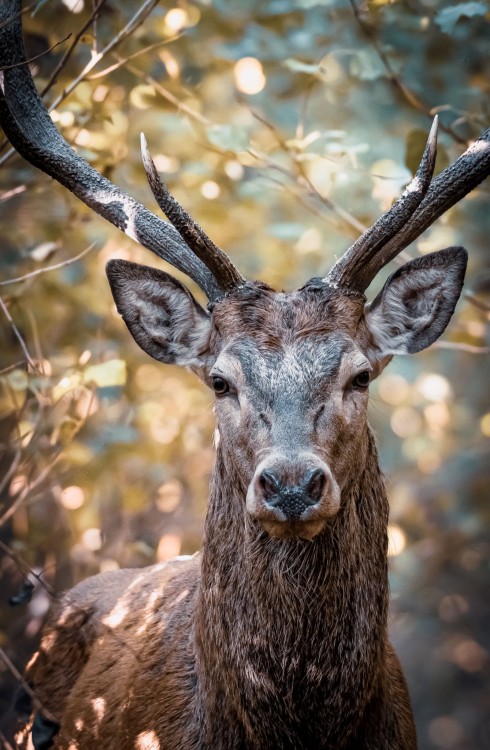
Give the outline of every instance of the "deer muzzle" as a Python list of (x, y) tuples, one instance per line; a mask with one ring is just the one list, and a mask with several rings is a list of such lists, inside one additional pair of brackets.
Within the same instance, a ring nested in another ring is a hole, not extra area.
[(329, 467), (326, 463), (313, 454), (306, 453), (295, 456), (272, 454), (258, 465), (247, 493), (247, 509), (251, 516), (260, 522), (264, 528), (270, 535), (281, 538), (295, 536), (311, 539), (323, 529), (327, 521), (337, 513), (340, 503), (340, 491)]

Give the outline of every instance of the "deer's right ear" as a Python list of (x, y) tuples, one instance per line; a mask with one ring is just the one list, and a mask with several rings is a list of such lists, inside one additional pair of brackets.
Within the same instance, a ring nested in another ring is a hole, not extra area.
[(143, 350), (155, 359), (165, 363), (187, 366), (201, 366), (204, 362), (211, 329), (210, 315), (198, 304), (188, 290), (178, 281), (166, 273), (156, 269), (122, 260), (110, 260), (106, 267), (106, 271), (118, 312), (122, 317), (134, 339)]

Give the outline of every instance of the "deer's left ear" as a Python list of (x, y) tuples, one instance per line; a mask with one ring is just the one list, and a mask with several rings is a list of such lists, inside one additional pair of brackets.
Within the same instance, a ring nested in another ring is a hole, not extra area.
[(462, 288), (467, 262), (467, 251), (461, 247), (452, 247), (444, 250), (426, 255), (411, 261), (401, 267), (389, 277), (380, 293), (371, 304), (366, 305), (365, 319), (379, 357), (418, 352), (432, 344), (444, 331), (453, 313)]

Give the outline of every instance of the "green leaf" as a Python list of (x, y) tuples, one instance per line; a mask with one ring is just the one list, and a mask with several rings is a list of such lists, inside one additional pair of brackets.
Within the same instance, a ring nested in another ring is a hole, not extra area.
[(83, 375), (83, 381), (85, 384), (93, 382), (99, 387), (107, 387), (124, 385), (126, 381), (126, 361), (119, 359), (113, 359), (105, 362), (87, 367)]
[(437, 12), (435, 17), (435, 21), (443, 32), (447, 34), (452, 34), (457, 23), (463, 18), (468, 18), (476, 16), (484, 16), (488, 11), (488, 5), (482, 2), (474, 2), (472, 1), (459, 4), (458, 5), (444, 8)]
[(362, 49), (352, 58), (349, 66), (351, 74), (362, 80), (370, 81), (371, 80), (375, 80), (386, 75), (386, 73), (383, 64), (375, 53), (369, 49)]
[(283, 65), (289, 69), (295, 72), (300, 72), (310, 74), (317, 74), (321, 72), (321, 66), (317, 64), (313, 64), (305, 63), (296, 59), (290, 58), (284, 61)]
[(248, 133), (242, 128), (232, 125), (214, 125), (207, 128), (206, 132), (209, 142), (220, 149), (227, 151), (238, 152), (247, 150), (249, 143)]
[(25, 391), (27, 388), (29, 383), (28, 376), (25, 370), (15, 369), (3, 377), (2, 380), (7, 383), (13, 390), (18, 391)]

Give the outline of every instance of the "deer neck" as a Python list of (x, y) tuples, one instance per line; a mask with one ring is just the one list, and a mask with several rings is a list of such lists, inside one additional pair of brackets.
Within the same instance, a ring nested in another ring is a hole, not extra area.
[(234, 473), (234, 461), (219, 448), (206, 521), (202, 563), (202, 575), (196, 617), (197, 663), (207, 685), (203, 694), (212, 711), (237, 718), (246, 736), (255, 737), (257, 747), (262, 747), (257, 738), (264, 732), (263, 747), (287, 735), (286, 723), (290, 729), (294, 747), (294, 725), (310, 726), (313, 733), (319, 721), (331, 723), (332, 742), (346, 732), (345, 726), (354, 721), (352, 696), (357, 698), (356, 716), (364, 693), (367, 703), (376, 685), (378, 671), (383, 666), (388, 594), (386, 553), (388, 506), (373, 439), (370, 433), (366, 435), (366, 461), (354, 483), (347, 489), (337, 518), (313, 541), (272, 539), (246, 514), (244, 484)]

